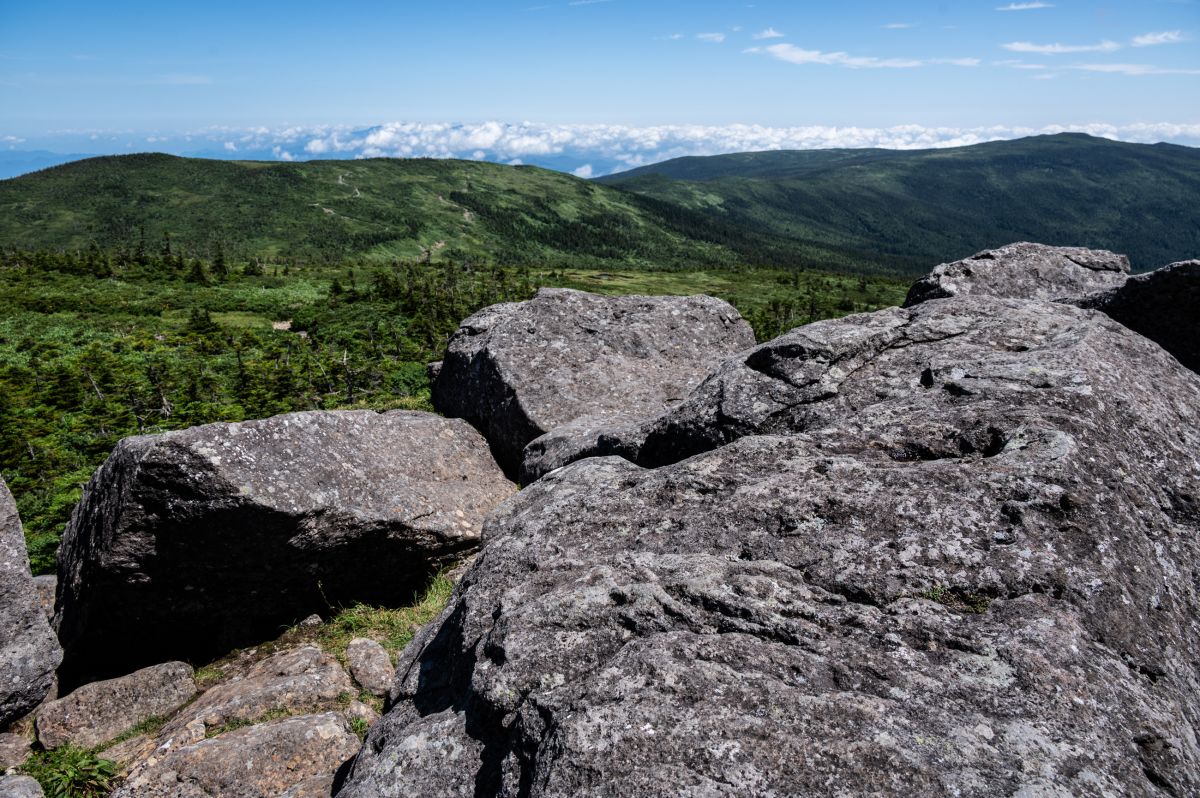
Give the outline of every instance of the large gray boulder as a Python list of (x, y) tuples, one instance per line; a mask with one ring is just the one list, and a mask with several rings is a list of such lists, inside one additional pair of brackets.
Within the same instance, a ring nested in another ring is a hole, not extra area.
[(1124, 325), (1153, 340), (1173, 355), (1184, 365), (1194, 371), (1200, 372), (1200, 260), (1190, 260), (1172, 264), (1157, 270), (1131, 277), (1120, 286), (1090, 295), (1073, 303), (1083, 307), (1099, 309)]
[(335, 773), (359, 748), (359, 738), (350, 731), (345, 719), (336, 712), (285, 718), (230, 731), (155, 755), (133, 771), (123, 785), (113, 794), (113, 798), (275, 798), (285, 795), (300, 796), (329, 795)]
[(60, 550), (56, 625), (67, 654), (60, 675), (66, 687), (169, 659), (203, 660), (278, 635), (279, 629), (314, 613), (352, 602), (393, 603), (408, 601), (433, 572), (477, 547), (483, 517), (514, 490), (495, 464), (482, 437), (465, 422), (417, 412), (304, 412), (236, 424), (217, 424), (123, 440), (91, 480), (66, 529)]
[(983, 251), (965, 259), (940, 265), (910, 288), (905, 306), (911, 306), (930, 299), (975, 295), (1024, 299), (1069, 300), (1121, 286), (1130, 270), (1128, 257), (1103, 250), (1094, 250), (1076, 247), (1056, 247), (1021, 241), (993, 250)]
[(443, 613), (402, 654), (389, 712), (371, 731), (338, 798), (377, 796), (1161, 795), (1200, 794), (1200, 661), (1200, 584), (1200, 380), (1155, 345), (1098, 313), (1046, 302), (962, 297), (807, 327), (746, 357), (718, 377), (735, 421), (691, 407), (690, 418), (726, 431), (691, 434), (686, 448), (702, 453), (651, 471), (613, 456), (582, 460), (543, 477), (497, 511), (484, 530), (488, 543)]
[(0, 729), (34, 709), (51, 689), (56, 669), (62, 658), (62, 651), (40, 604), (37, 590), (31, 572), (22, 528), (15, 502), (6, 484), (0, 478)]
[(146, 721), (168, 716), (191, 699), (197, 692), (191, 666), (182, 662), (170, 662), (141, 669), (125, 676), (86, 684), (61, 699), (48, 702), (39, 709), (36, 722), (38, 739), (44, 748), (53, 749), (69, 743), (81, 748), (93, 748), (117, 737)]
[(467, 419), (485, 434), (499, 463), (512, 478), (520, 477), (524, 449), (535, 439), (567, 424), (601, 425), (612, 419), (653, 415), (685, 397), (714, 365), (732, 353), (755, 344), (752, 330), (731, 305), (711, 297), (602, 296), (566, 289), (541, 289), (531, 301), (494, 305), (467, 318), (452, 337), (434, 383), (432, 399), (436, 409), (448, 416)]

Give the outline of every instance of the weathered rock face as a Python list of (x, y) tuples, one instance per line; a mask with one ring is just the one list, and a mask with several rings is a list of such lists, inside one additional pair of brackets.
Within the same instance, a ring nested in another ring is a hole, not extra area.
[(503, 469), (515, 478), (520, 474), (523, 450), (533, 440), (572, 421), (596, 425), (617, 417), (653, 415), (682, 398), (725, 356), (754, 344), (752, 330), (729, 304), (710, 297), (608, 297), (564, 289), (541, 289), (532, 301), (491, 306), (466, 319), (451, 339), (433, 388), (433, 405), (448, 416), (466, 419), (484, 433)]
[(334, 702), (343, 694), (350, 694), (353, 690), (349, 677), (334, 658), (314, 646), (305, 646), (280, 652), (251, 667), (247, 673), (210, 689), (165, 725), (159, 737), (185, 739), (191, 734), (198, 739), (229, 724), (250, 723), (275, 713), (296, 714), (314, 711)]
[(0, 728), (25, 715), (39, 704), (51, 688), (55, 671), (62, 657), (62, 651), (40, 605), (26, 550), (23, 532), (14, 500), (5, 483), (0, 478)]
[(300, 413), (238, 424), (219, 424), (123, 440), (88, 485), (64, 535), (59, 557), (58, 631), (67, 653), (60, 676), (68, 688), (84, 679), (123, 673), (150, 662), (174, 658), (201, 660), (265, 638), (313, 612), (356, 601), (391, 603), (405, 601), (437, 569), (477, 546), (482, 518), (515, 489), (498, 470), (482, 437), (465, 422), (414, 412), (345, 411)]
[(978, 253), (966, 259), (937, 266), (930, 275), (916, 282), (911, 288), (905, 303), (907, 307), (932, 299), (969, 295), (979, 295), (1023, 299), (1070, 300), (1123, 285), (1130, 268), (1128, 257), (1103, 250), (1093, 250), (1075, 247), (1056, 247), (1022, 242)]
[(154, 717), (165, 717), (179, 708), (195, 695), (196, 688), (191, 667), (184, 662), (170, 662), (142, 669), (122, 677), (86, 684), (63, 698), (47, 703), (39, 709), (37, 717), (38, 738), (43, 747), (51, 749), (70, 743), (82, 748), (92, 748), (110, 740)]
[(403, 653), (389, 713), (371, 731), (339, 797), (430, 795), (1183, 795), (1200, 793), (1200, 666), (1200, 588), (1194, 572), (1200, 549), (1200, 380), (1155, 345), (1100, 314), (1048, 302), (961, 297), (806, 327), (731, 360), (644, 443), (665, 466), (651, 471), (614, 457), (587, 459), (547, 475), (499, 509), (484, 531), (488, 544), (444, 611)]
[(112, 798), (275, 798), (282, 795), (307, 796), (328, 795), (335, 771), (358, 750), (359, 740), (349, 729), (345, 719), (335, 712), (286, 718), (232, 731), (170, 751), (154, 759), (134, 773)]
[(1192, 371), (1200, 372), (1200, 260), (1190, 260), (1172, 264), (1151, 272), (1131, 277), (1119, 287), (1088, 296), (1075, 303), (1083, 307), (1099, 309), (1126, 326), (1158, 343)]

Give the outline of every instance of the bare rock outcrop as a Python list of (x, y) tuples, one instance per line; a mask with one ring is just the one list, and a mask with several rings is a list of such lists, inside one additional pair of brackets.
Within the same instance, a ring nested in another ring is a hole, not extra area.
[(602, 425), (615, 418), (651, 416), (683, 398), (701, 381), (710, 368), (730, 354), (754, 344), (753, 332), (732, 306), (708, 296), (677, 297), (603, 296), (566, 289), (541, 289), (533, 300), (491, 306), (465, 319), (451, 339), (433, 386), (433, 404), (445, 415), (468, 420), (485, 435), (505, 472), (515, 479), (522, 474), (523, 450), (534, 440), (567, 424)]
[(1058, 301), (1076, 299), (1097, 292), (1120, 287), (1131, 269), (1128, 257), (1107, 251), (1073, 247), (1056, 247), (1033, 243), (1021, 242), (981, 252), (962, 260), (940, 265), (911, 287), (905, 302), (906, 307), (932, 299), (971, 295)]
[(417, 412), (300, 412), (259, 421), (211, 425), (124, 440), (90, 481), (64, 535), (59, 556), (57, 628), (67, 654), (60, 675), (66, 687), (169, 659), (201, 660), (274, 636), (282, 626), (331, 607), (361, 601), (384, 604), (405, 602), (437, 570), (478, 546), (482, 518), (514, 490), (495, 464), (482, 437), (465, 422)]
[(62, 651), (42, 608), (31, 571), (22, 528), (15, 502), (6, 484), (0, 478), (0, 729), (31, 711), (45, 698), (53, 683), (56, 669), (62, 658)]
[(138, 770), (114, 793), (113, 798), (276, 798), (283, 795), (304, 796), (329, 795), (335, 772), (359, 749), (359, 739), (351, 732), (345, 719), (337, 712), (284, 718), (231, 731), (178, 748), (154, 757)]
[(38, 711), (36, 723), (39, 742), (48, 750), (70, 743), (82, 748), (92, 748), (113, 739), (146, 721), (158, 717), (166, 717), (182, 706), (197, 693), (191, 666), (182, 662), (170, 662), (141, 669), (125, 676), (86, 684), (61, 699), (45, 703)]
[(810, 325), (730, 360), (650, 431), (637, 454), (662, 466), (652, 471), (616, 457), (588, 458), (546, 475), (496, 511), (483, 532), (489, 542), (441, 615), (402, 653), (388, 713), (371, 731), (338, 797), (429, 795), (623, 796), (628, 795), (1186, 795), (1200, 793), (1200, 666), (1200, 584), (1200, 379), (1157, 346), (1102, 314), (1050, 302), (962, 295), (901, 309)]

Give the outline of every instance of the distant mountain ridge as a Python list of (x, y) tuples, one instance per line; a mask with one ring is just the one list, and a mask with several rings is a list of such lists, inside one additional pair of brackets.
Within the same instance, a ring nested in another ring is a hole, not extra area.
[(680, 158), (601, 178), (600, 182), (714, 216), (779, 240), (855, 249), (869, 243), (882, 257), (903, 263), (930, 263), (949, 252), (965, 254), (1020, 239), (1109, 249), (1129, 254), (1136, 269), (1148, 269), (1200, 253), (1200, 206), (1194, 199), (1200, 189), (1200, 149), (1168, 144), (1131, 144), (1077, 134), (1059, 134), (953, 148), (907, 151), (873, 149), (851, 150), (774, 151)]
[(61, 248), (159, 246), (165, 233), (180, 247), (208, 256), (219, 245), (232, 256), (338, 260), (350, 257), (373, 260), (465, 258), (548, 266), (667, 268), (745, 264), (908, 275), (924, 273), (932, 264), (1023, 239), (1125, 252), (1139, 271), (1200, 254), (1200, 149), (1164, 144), (1127, 144), (1072, 133), (946, 149), (905, 151), (875, 149), (760, 152), (678, 159), (591, 181), (536, 167), (433, 159), (284, 162), (206, 160), (151, 154), (90, 158), (0, 182), (0, 247)]

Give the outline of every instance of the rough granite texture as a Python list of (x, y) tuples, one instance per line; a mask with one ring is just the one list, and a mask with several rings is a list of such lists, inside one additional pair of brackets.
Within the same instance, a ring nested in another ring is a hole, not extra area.
[(656, 428), (658, 453), (701, 453), (651, 471), (613, 456), (583, 460), (547, 475), (497, 510), (485, 528), (486, 545), (443, 613), (402, 653), (387, 715), (373, 727), (338, 796), (705, 796), (860, 795), (1179, 796), (1200, 794), (1200, 583), (1200, 380), (1156, 345), (1098, 313), (1047, 302), (961, 297), (804, 327), (729, 362), (680, 409), (673, 428)]
[(67, 653), (60, 675), (65, 687), (172, 658), (201, 661), (274, 636), (280, 629), (314, 612), (358, 601), (385, 604), (405, 601), (437, 570), (478, 546), (482, 518), (515, 490), (496, 466), (482, 437), (465, 422), (417, 412), (340, 411), (299, 413), (237, 424), (213, 424), (174, 432), (124, 439), (92, 478), (64, 533), (60, 552), (56, 626)]
[(308, 798), (329, 793), (334, 772), (359, 749), (359, 739), (350, 730), (345, 718), (335, 713), (290, 717), (227, 732), (153, 757), (132, 773), (124, 785), (113, 794), (113, 798), (277, 798), (284, 795)]
[(184, 662), (170, 662), (141, 669), (125, 676), (84, 685), (63, 698), (46, 703), (38, 710), (36, 723), (38, 740), (48, 750), (70, 743), (81, 748), (92, 748), (115, 738), (153, 717), (166, 717), (189, 701), (197, 693), (192, 668)]
[(520, 477), (523, 450), (531, 441), (566, 424), (587, 418), (589, 424), (600, 424), (612, 417), (653, 415), (685, 397), (710, 369), (727, 355), (755, 344), (752, 330), (731, 305), (709, 296), (673, 297), (601, 296), (575, 290), (542, 288), (531, 301), (490, 306), (464, 320), (450, 341), (433, 386), (432, 403), (447, 416), (467, 419), (486, 436), (499, 463), (512, 478)]
[(56, 669), (62, 658), (62, 651), (41, 606), (30, 568), (23, 531), (14, 500), (6, 484), (0, 478), (0, 729), (30, 712), (39, 704), (51, 689)]
[(17, 767), (24, 763), (32, 753), (31, 749), (32, 741), (24, 735), (13, 733), (0, 733), (0, 773), (8, 769)]
[(229, 724), (250, 723), (274, 713), (296, 714), (318, 710), (336, 702), (339, 696), (354, 693), (350, 679), (335, 658), (310, 645), (279, 652), (253, 666), (244, 674), (212, 687), (163, 726), (158, 735), (164, 741), (171, 739), (182, 740), (193, 734), (198, 739)]
[(1192, 371), (1200, 372), (1200, 260), (1190, 260), (1172, 264), (1150, 272), (1131, 277), (1120, 287), (1090, 295), (1074, 303), (1082, 307), (1099, 309), (1126, 326), (1158, 343)]
[(1072, 247), (1054, 247), (1033, 243), (1021, 242), (981, 252), (962, 260), (940, 265), (911, 287), (905, 303), (907, 307), (932, 299), (969, 295), (979, 295), (1023, 299), (1068, 300), (1080, 298), (1092, 293), (1122, 286), (1130, 269), (1128, 257), (1107, 251)]

